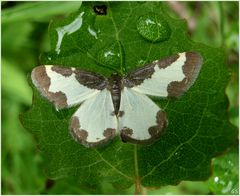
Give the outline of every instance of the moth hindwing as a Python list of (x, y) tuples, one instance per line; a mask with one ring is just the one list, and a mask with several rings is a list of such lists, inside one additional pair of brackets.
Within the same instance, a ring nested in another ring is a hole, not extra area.
[(99, 146), (106, 143), (112, 139), (119, 133), (123, 141), (133, 143), (148, 143), (156, 140), (163, 132), (167, 125), (167, 120), (166, 113), (159, 108), (147, 95), (162, 97), (179, 97), (190, 88), (196, 79), (200, 71), (202, 63), (202, 58), (200, 54), (193, 52), (185, 52), (155, 61), (133, 71), (122, 77), (114, 73), (108, 79), (98, 74), (81, 70), (71, 67), (65, 67), (53, 65), (44, 65), (34, 68), (31, 74), (31, 78), (33, 83), (41, 94), (44, 97), (55, 105), (56, 109), (66, 108), (81, 104), (72, 117), (69, 124), (70, 133), (75, 140), (88, 147), (92, 147)]

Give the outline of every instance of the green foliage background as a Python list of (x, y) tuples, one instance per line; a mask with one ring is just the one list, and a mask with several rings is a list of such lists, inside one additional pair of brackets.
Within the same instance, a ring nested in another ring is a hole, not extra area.
[[(62, 18), (75, 11), (80, 7), (81, 2), (36, 2), (12, 3), (2, 2), (2, 194), (97, 194), (102, 194), (106, 193), (117, 194), (132, 194), (134, 191), (134, 187), (122, 191), (116, 190), (109, 184), (105, 182), (98, 184), (80, 184), (76, 183), (74, 178), (70, 178), (52, 181), (44, 175), (44, 165), (42, 157), (36, 146), (36, 142), (32, 135), (23, 129), (18, 118), (19, 113), (26, 111), (31, 105), (32, 90), (27, 82), (27, 75), (38, 63), (39, 54), (50, 49), (50, 43), (48, 35), (48, 27), (49, 21), (55, 18)], [(196, 18), (196, 27), (190, 32), (193, 40), (197, 42), (201, 42), (211, 46), (224, 48), (228, 57), (228, 65), (232, 72), (232, 78), (226, 91), (230, 101), (229, 113), (230, 121), (238, 127), (238, 39), (238, 2), (204, 2), (202, 3), (182, 3), (189, 18)], [(211, 193), (218, 194), (234, 194), (237, 190), (227, 188), (230, 187), (238, 187), (238, 145), (236, 140), (236, 144), (226, 153), (220, 157), (214, 159), (213, 164), (213, 175), (207, 182), (183, 182), (176, 186), (168, 186), (164, 187), (159, 190), (144, 190), (146, 194), (207, 194)], [(172, 17), (179, 18), (178, 14), (171, 9), (168, 3), (164, 5)]]

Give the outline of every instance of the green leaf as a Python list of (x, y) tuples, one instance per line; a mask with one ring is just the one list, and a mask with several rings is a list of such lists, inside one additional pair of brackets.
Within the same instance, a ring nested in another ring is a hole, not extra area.
[[(43, 162), (42, 157), (36, 151), (35, 143), (32, 135), (27, 132), (22, 127), (18, 119), (18, 115), (22, 110), (19, 101), (25, 102), (24, 99), (16, 98), (15, 91), (14, 93), (6, 92), (4, 90), (2, 100), (2, 110), (4, 114), (2, 120), (2, 125), (1, 123), (2, 131), (2, 138), (4, 138), (2, 141), (2, 149), (4, 149), (1, 154), (2, 168), (1, 172), (2, 176), (2, 194), (38, 194), (40, 190), (44, 189), (45, 176), (44, 175), (41, 166)], [(20, 78), (18, 74), (17, 76), (18, 80)]]
[(233, 148), (231, 148), (227, 154), (221, 157), (215, 158), (213, 162), (214, 172), (212, 177), (208, 180), (208, 184), (209, 188), (212, 192), (213, 193), (218, 195), (223, 194), (227, 194), (227, 195), (231, 194), (235, 195), (239, 194), (239, 162), (238, 153), (239, 155), (238, 149), (239, 147), (237, 143)]
[(15, 22), (26, 21), (43, 21), (47, 19), (48, 20), (53, 16), (59, 14), (63, 14), (70, 13), (74, 11), (80, 6), (81, 6), (81, 2), (27, 2), (23, 4), (19, 4), (19, 5), (12, 8), (9, 8), (2, 11), (2, 22), (3, 24)]
[(127, 195), (132, 193), (133, 191), (133, 186), (129, 189), (124, 189), (119, 190), (114, 188), (110, 183), (107, 183), (103, 181), (101, 183), (97, 182), (98, 183), (86, 182), (79, 182), (79, 178), (75, 176), (75, 177), (66, 178), (58, 180), (52, 182), (53, 185), (49, 188), (45, 194), (55, 195), (62, 194), (76, 194), (81, 195), (79, 194), (98, 195), (103, 195), (110, 194), (117, 195), (115, 194)]
[[(236, 128), (229, 123), (227, 115), (228, 102), (225, 93), (225, 88), (229, 78), (229, 73), (225, 66), (225, 58), (222, 50), (214, 48), (198, 43), (192, 42), (187, 35), (187, 25), (185, 21), (171, 18), (162, 7), (162, 2), (132, 2), (94, 3), (84, 2), (78, 12), (61, 21), (56, 21), (51, 24), (50, 31), (52, 51), (42, 55), (41, 64), (53, 64), (78, 67), (85, 70), (90, 70), (108, 76), (115, 70), (123, 74), (143, 64), (183, 51), (197, 51), (203, 56), (204, 62), (199, 76), (190, 90), (177, 100), (168, 100), (153, 99), (158, 105), (166, 111), (169, 123), (164, 135), (156, 142), (150, 145), (134, 145), (121, 142), (119, 136), (106, 146), (95, 149), (89, 149), (75, 142), (70, 135), (68, 129), (69, 119), (77, 108), (66, 109), (58, 111), (33, 88), (34, 92), (33, 104), (30, 110), (21, 116), (21, 120), (25, 128), (37, 136), (40, 148), (46, 159), (47, 175), (53, 179), (57, 179), (69, 176), (76, 176), (82, 182), (98, 183), (104, 180), (111, 183), (118, 189), (123, 189), (135, 184), (137, 193), (141, 192), (141, 185), (147, 187), (159, 187), (165, 185), (174, 185), (183, 180), (197, 181), (209, 178), (211, 171), (211, 159), (226, 150), (236, 137)], [(171, 35), (168, 40), (161, 42), (152, 42), (140, 35), (137, 28), (137, 22), (141, 16), (146, 17), (147, 13), (163, 19), (168, 23)], [(115, 54), (119, 54), (119, 65), (108, 65), (107, 62), (113, 62), (108, 57), (104, 60), (102, 55), (106, 47)], [(107, 4), (107, 15), (96, 15), (92, 7), (97, 4)]]
[(21, 102), (25, 104), (29, 104), (29, 106), (31, 102), (31, 98), (32, 92), (31, 94), (31, 89), (28, 85), (22, 70), (20, 70), (14, 62), (7, 61), (7, 60), (3, 58), (2, 61), (2, 92), (3, 90), (5, 96), (8, 95), (8, 98), (17, 102)]

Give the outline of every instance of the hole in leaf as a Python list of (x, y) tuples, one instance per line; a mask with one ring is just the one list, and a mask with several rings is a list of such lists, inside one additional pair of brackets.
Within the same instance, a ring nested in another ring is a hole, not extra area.
[(106, 15), (107, 13), (107, 6), (105, 5), (98, 5), (93, 7), (94, 11), (97, 15)]

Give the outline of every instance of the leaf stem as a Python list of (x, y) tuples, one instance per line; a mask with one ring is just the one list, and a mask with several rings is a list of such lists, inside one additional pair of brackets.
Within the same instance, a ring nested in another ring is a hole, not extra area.
[(140, 195), (138, 194), (143, 194), (141, 184), (141, 180), (139, 175), (138, 164), (137, 148), (137, 144), (135, 144), (134, 147), (134, 158), (135, 174), (135, 194)]
[(139, 177), (137, 177), (135, 183), (135, 194), (138, 195), (142, 195), (143, 194), (142, 191), (141, 182)]

